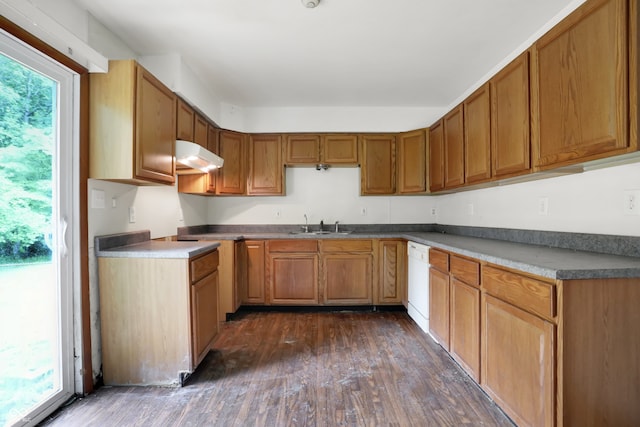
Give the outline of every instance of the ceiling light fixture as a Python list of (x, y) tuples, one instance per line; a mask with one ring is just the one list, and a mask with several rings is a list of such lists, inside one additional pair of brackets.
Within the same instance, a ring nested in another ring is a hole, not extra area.
[(302, 4), (307, 8), (313, 8), (317, 7), (320, 1), (321, 0), (302, 0)]

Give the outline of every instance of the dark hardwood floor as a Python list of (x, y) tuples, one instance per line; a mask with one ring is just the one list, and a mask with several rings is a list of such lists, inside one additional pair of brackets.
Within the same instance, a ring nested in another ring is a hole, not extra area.
[(415, 325), (405, 312), (356, 312), (297, 313), (269, 312), (244, 313), (225, 323), (212, 351), (183, 388), (144, 387), (104, 387), (61, 410), (43, 423), (48, 426), (436, 426), (514, 426), (511, 422), (446, 353)]

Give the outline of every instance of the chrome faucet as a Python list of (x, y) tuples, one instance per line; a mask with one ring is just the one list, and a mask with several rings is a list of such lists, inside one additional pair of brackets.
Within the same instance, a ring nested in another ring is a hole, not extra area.
[(339, 221), (335, 221), (335, 233), (339, 233)]
[(301, 227), (305, 233), (307, 233), (309, 232), (308, 223), (308, 219), (307, 214), (304, 214), (305, 224), (305, 225)]
[(323, 230), (323, 228), (324, 224), (322, 219), (320, 222), (320, 232), (324, 231)]

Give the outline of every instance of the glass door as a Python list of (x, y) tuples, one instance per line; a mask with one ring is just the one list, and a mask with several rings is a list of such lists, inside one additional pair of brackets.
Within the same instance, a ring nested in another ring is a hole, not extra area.
[(34, 424), (43, 418), (73, 394), (73, 310), (74, 252), (71, 248), (74, 235), (74, 187), (75, 172), (74, 157), (77, 145), (74, 141), (74, 86), (78, 77), (65, 68), (4, 33), (0, 32), (0, 426)]

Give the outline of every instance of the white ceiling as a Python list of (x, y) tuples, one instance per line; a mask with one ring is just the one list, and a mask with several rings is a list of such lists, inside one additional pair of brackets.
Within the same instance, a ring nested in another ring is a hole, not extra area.
[(245, 107), (363, 106), (445, 106), (450, 104), (566, 7), (576, 0), (322, 0), (316, 9), (307, 9), (297, 0), (75, 0), (79, 5), (87, 10), (140, 55), (180, 54), (184, 62), (225, 102)]

